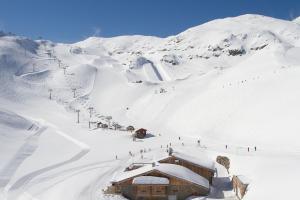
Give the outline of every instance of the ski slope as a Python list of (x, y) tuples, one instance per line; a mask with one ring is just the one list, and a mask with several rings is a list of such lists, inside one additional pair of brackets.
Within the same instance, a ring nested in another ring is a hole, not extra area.
[[(133, 161), (150, 161), (165, 153), (168, 144), (172, 143), (173, 148), (189, 154), (204, 154), (213, 159), (220, 155), (227, 155), (231, 160), (231, 167), (229, 175), (220, 165), (218, 168), (219, 174), (209, 196), (199, 199), (236, 199), (229, 186), (230, 176), (239, 174), (244, 175), (251, 180), (250, 187), (244, 199), (248, 200), (271, 199), (297, 199), (297, 189), (300, 172), (297, 167), (300, 163), (299, 125), (300, 111), (299, 103), (300, 95), (299, 85), (300, 67), (300, 26), (297, 19), (291, 22), (258, 15), (243, 15), (236, 17), (215, 20), (189, 29), (177, 35), (164, 38), (137, 35), (108, 38), (92, 37), (73, 44), (54, 43), (46, 40), (32, 40), (22, 37), (4, 34), (0, 39), (0, 200), (62, 200), (69, 199), (88, 200), (105, 199), (109, 200), (124, 199), (119, 196), (104, 195), (102, 191), (108, 184), (113, 176)], [(96, 129), (94, 123), (90, 129), (88, 121), (100, 121), (111, 125), (116, 123), (125, 127), (132, 124), (135, 128), (145, 127), (154, 137), (133, 142), (130, 131)], [(142, 160), (139, 151), (146, 150)], [(78, 124), (76, 110), (80, 111)], [(197, 140), (201, 140), (201, 146), (197, 145)], [(135, 157), (129, 157), (129, 152), (133, 153)]]

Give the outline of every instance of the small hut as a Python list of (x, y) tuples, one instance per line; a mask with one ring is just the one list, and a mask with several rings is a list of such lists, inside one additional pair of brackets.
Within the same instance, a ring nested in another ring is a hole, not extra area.
[(104, 123), (99, 122), (98, 124), (97, 122), (97, 128), (108, 128), (108, 125)]
[(101, 128), (102, 122), (98, 122), (96, 123), (97, 127), (97, 128)]
[(122, 128), (122, 126), (117, 123), (113, 123), (113, 125), (112, 125), (116, 131), (117, 130), (118, 130)]
[(127, 127), (126, 130), (132, 132), (136, 129), (134, 127), (130, 125), (130, 126)]
[(143, 128), (139, 128), (141, 129), (136, 130), (134, 136), (137, 138), (142, 139), (146, 137), (147, 131), (147, 130)]

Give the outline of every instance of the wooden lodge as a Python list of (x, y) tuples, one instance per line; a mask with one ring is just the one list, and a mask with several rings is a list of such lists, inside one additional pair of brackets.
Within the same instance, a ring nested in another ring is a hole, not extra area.
[(199, 175), (207, 179), (211, 185), (215, 172), (214, 162), (208, 158), (204, 155), (198, 158), (176, 152), (172, 152), (170, 156), (158, 160), (159, 163), (168, 163), (173, 164), (180, 165), (189, 169)]
[(190, 196), (199, 196), (208, 195), (209, 191), (209, 184), (208, 180), (199, 175), (192, 171), (184, 167), (179, 165), (169, 164), (160, 164), (156, 165), (150, 165), (144, 166), (134, 170), (123, 172), (112, 181), (112, 186), (109, 187), (108, 190), (113, 193), (121, 194), (125, 197), (132, 200), (184, 200)]
[(239, 199), (242, 199), (246, 193), (247, 192), (247, 188), (250, 182), (245, 176), (239, 175), (237, 176), (233, 176), (232, 181), (233, 189), (236, 195)]
[(106, 128), (104, 129), (108, 128), (108, 125), (104, 123), (100, 122), (97, 123), (97, 128)]
[(135, 137), (141, 139), (145, 138), (147, 133), (147, 130), (143, 128), (139, 128), (141, 129), (136, 130), (134, 136)]
[(130, 125), (131, 126), (126, 127), (126, 130), (132, 132), (136, 129), (134, 127)]

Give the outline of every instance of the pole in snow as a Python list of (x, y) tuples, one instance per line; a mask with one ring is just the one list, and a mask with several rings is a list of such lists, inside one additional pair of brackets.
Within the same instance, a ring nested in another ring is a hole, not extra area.
[(35, 72), (35, 62), (32, 67), (32, 72)]
[(54, 90), (50, 89), (48, 90), (49, 92), (49, 98), (51, 101), (52, 97), (52, 91)]
[(58, 63), (58, 68), (62, 67), (61, 66), (61, 60), (58, 59), (57, 61)]
[(63, 67), (65, 68), (64, 69), (65, 73), (63, 74), (66, 74), (66, 69), (70, 66), (67, 65)]
[(77, 114), (77, 123), (79, 123), (79, 116), (80, 110), (76, 110)]
[(76, 88), (74, 88), (72, 89), (73, 93), (73, 98), (77, 97), (76, 96)]
[(66, 67), (63, 67), (64, 75), (66, 75)]
[(90, 117), (91, 119), (92, 115), (93, 107), (89, 107), (88, 110), (89, 108)]

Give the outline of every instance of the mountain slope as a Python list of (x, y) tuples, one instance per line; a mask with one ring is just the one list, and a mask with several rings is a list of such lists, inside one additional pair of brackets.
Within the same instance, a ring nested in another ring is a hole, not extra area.
[[(104, 187), (112, 174), (123, 167), (130, 159), (128, 151), (138, 152), (142, 149), (154, 149), (145, 156), (151, 157), (171, 142), (178, 148), (191, 153), (204, 151), (214, 159), (217, 154), (228, 155), (232, 160), (232, 173), (242, 173), (250, 177), (254, 186), (250, 189), (246, 198), (251, 199), (279, 199), (283, 197), (272, 192), (272, 188), (278, 187), (272, 173), (278, 172), (281, 182), (290, 181), (291, 185), (283, 186), (290, 191), (297, 185), (296, 181), (300, 176), (291, 169), (300, 162), (299, 157), (300, 148), (299, 144), (300, 92), (300, 27), (297, 21), (286, 21), (258, 15), (244, 15), (236, 17), (215, 20), (187, 30), (177, 35), (164, 38), (145, 36), (122, 36), (111, 38), (92, 37), (73, 44), (65, 44), (42, 40), (35, 41), (19, 36), (0, 34), (0, 137), (6, 137), (7, 125), (22, 125), (21, 130), (14, 128), (11, 135), (23, 133), (21, 140), (10, 140), (15, 148), (9, 155), (18, 150), (23, 141), (34, 142), (34, 150), (27, 157), (23, 157), (11, 173), (0, 167), (0, 196), (7, 200), (35, 198), (42, 199), (92, 199), (99, 198), (97, 190)], [(140, 142), (133, 143), (129, 133), (107, 130), (88, 128), (88, 121), (127, 126), (132, 125), (146, 128), (155, 136)], [(27, 134), (33, 134), (40, 130), (45, 131), (41, 128), (49, 128), (38, 139), (26, 138)], [(6, 156), (7, 163), (19, 160), (0, 152), (0, 157)], [(194, 145), (199, 138), (205, 150)], [(277, 165), (282, 159), (286, 165), (281, 164), (270, 171), (271, 166)], [(293, 199), (297, 194), (291, 192), (286, 198)], [(294, 181), (288, 180), (280, 174), (292, 177)], [(78, 125), (76, 109), (80, 111)], [(27, 127), (34, 123), (34, 131)], [(258, 148), (258, 152), (252, 152), (254, 146)], [(264, 173), (269, 178), (262, 180)], [(93, 107), (91, 119), (89, 111)], [(114, 159), (117, 154), (121, 160)]]

